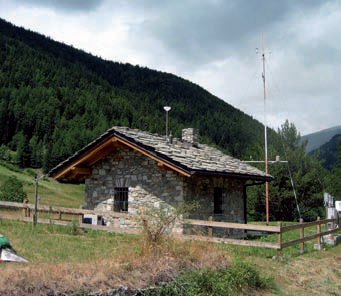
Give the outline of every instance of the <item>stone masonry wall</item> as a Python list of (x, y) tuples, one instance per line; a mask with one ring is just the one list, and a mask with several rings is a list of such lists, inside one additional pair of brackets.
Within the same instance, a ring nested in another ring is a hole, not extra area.
[[(92, 174), (86, 181), (86, 189), (85, 208), (89, 209), (106, 210), (113, 211), (115, 187), (128, 187), (128, 213), (135, 214), (140, 208), (159, 208), (161, 204), (178, 207), (185, 203), (198, 202), (199, 206), (196, 210), (189, 214), (189, 218), (207, 220), (209, 216), (213, 216), (214, 220), (240, 223), (244, 223), (244, 201), (243, 191), (244, 181), (229, 178), (217, 177), (198, 177), (194, 176), (190, 178), (184, 177), (175, 172), (159, 167), (155, 161), (132, 149), (123, 147), (117, 149), (113, 152), (95, 164), (92, 170)], [(223, 215), (213, 215), (214, 203), (214, 188), (222, 188), (223, 204)], [(121, 218), (116, 221), (105, 219), (108, 224), (113, 224), (120, 227), (137, 227), (133, 221)], [(232, 231), (222, 232), (214, 229), (215, 234), (229, 236), (237, 233)]]
[[(157, 165), (157, 162), (129, 148), (119, 148), (95, 164), (92, 170), (92, 175), (85, 181), (86, 189), (85, 208), (101, 210), (113, 210), (114, 192), (115, 187), (128, 187), (128, 213), (135, 214), (137, 210), (143, 207), (152, 208), (152, 207), (159, 208), (161, 203), (173, 206), (177, 206), (183, 202), (183, 181), (182, 176), (172, 171), (161, 168)], [(125, 220), (120, 219), (120, 226), (133, 227), (133, 221)], [(109, 224), (115, 222), (108, 220)]]
[[(244, 214), (244, 187), (245, 181), (237, 179), (233, 179), (224, 177), (193, 177), (184, 183), (184, 201), (189, 202), (194, 200), (198, 201), (199, 207), (198, 209), (190, 214), (188, 218), (207, 220), (211, 215), (214, 221), (220, 221), (238, 223), (245, 223)], [(214, 188), (221, 188), (222, 190), (223, 203), (222, 204), (223, 214), (215, 215), (213, 214), (214, 210)], [(236, 230), (226, 230), (215, 228), (213, 232), (215, 235), (224, 236), (240, 236), (240, 231)], [(207, 230), (201, 227), (193, 227), (191, 228), (198, 232), (207, 231)]]

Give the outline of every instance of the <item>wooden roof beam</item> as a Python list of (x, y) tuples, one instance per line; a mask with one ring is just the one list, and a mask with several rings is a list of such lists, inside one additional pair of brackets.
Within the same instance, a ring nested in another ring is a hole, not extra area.
[(71, 170), (73, 174), (78, 175), (91, 175), (92, 171), (92, 169), (91, 168), (83, 167), (72, 167)]
[(96, 154), (104, 148), (110, 145), (112, 148), (111, 144), (112, 145), (111, 141), (106, 141), (100, 145), (96, 147), (88, 153), (70, 165), (53, 178), (56, 180), (57, 180), (66, 175), (72, 168), (72, 167), (76, 167), (78, 165), (87, 161), (93, 157), (97, 155)]
[(57, 180), (71, 173), (73, 177), (82, 176), (83, 178), (86, 176), (91, 175), (91, 169), (87, 167), (84, 169), (84, 165), (92, 167), (92, 165), (110, 153), (116, 146), (123, 145), (127, 147), (131, 148), (152, 159), (156, 161), (158, 166), (168, 168), (181, 174), (187, 177), (191, 177), (192, 175), (184, 169), (181, 168), (173, 164), (161, 159), (157, 156), (152, 153), (125, 139), (118, 136), (113, 136), (100, 145), (90, 150), (87, 154), (75, 161), (53, 178)]
[(120, 142), (133, 149), (150, 158), (156, 161), (158, 166), (163, 165), (163, 166), (171, 169), (187, 177), (191, 177), (191, 174), (184, 170), (172, 164), (165, 161), (143, 149), (134, 144), (124, 140), (125, 139), (117, 138), (118, 140), (118, 142)]

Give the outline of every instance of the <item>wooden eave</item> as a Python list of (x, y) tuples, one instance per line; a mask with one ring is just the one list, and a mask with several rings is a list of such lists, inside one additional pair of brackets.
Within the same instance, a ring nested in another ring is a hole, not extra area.
[(207, 170), (197, 170), (193, 171), (194, 176), (195, 175), (202, 176), (217, 176), (235, 178), (237, 179), (252, 180), (261, 182), (258, 184), (262, 184), (265, 182), (269, 182), (273, 180), (273, 177), (268, 175), (266, 176), (255, 175), (249, 174), (243, 174), (227, 172), (205, 171)]
[(135, 143), (133, 143), (123, 137), (118, 135), (114, 135), (104, 141), (86, 151), (68, 164), (58, 172), (52, 175), (52, 178), (56, 180), (65, 180), (72, 179), (81, 180), (91, 175), (91, 167), (98, 161), (106, 156), (120, 146), (129, 147), (150, 158), (156, 161), (158, 166), (171, 169), (187, 177), (191, 177), (191, 173), (184, 169), (162, 158), (151, 151), (148, 150)]

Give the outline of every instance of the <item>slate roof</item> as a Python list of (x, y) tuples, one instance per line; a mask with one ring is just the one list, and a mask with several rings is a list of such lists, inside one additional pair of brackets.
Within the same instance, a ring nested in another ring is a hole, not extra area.
[(195, 146), (175, 138), (172, 143), (168, 143), (165, 137), (136, 129), (124, 127), (113, 127), (105, 133), (64, 161), (51, 170), (48, 174), (52, 177), (92, 149), (114, 136), (119, 137), (136, 145), (163, 160), (167, 161), (191, 174), (226, 175), (262, 181), (271, 181), (272, 177), (264, 172), (237, 159), (225, 154), (219, 150), (210, 146), (203, 144), (199, 144)]

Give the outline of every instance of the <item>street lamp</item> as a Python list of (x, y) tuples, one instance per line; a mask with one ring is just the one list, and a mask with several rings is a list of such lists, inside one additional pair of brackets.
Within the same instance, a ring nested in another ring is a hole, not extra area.
[(166, 112), (166, 137), (168, 137), (168, 113), (171, 109), (171, 107), (169, 106), (164, 106), (163, 108)]

